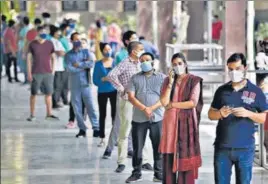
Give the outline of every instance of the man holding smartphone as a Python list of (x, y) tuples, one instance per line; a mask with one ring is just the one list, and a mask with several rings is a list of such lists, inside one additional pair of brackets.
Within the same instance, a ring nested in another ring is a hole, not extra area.
[(268, 108), (265, 97), (261, 89), (256, 86), (246, 79), (247, 61), (244, 55), (240, 53), (235, 53), (227, 60), (227, 64), (231, 81), (218, 88), (216, 92), (210, 109), (208, 115), (211, 120), (219, 120), (216, 133), (214, 160), (215, 180), (215, 184), (229, 184), (231, 180), (232, 166), (235, 165), (236, 177), (236, 182), (239, 184), (250, 184), (252, 177), (252, 170), (255, 150), (254, 123), (258, 123), (263, 124), (265, 121)]

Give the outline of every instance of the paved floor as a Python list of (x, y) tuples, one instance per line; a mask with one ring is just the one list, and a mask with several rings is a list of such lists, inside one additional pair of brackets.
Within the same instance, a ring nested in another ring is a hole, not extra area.
[[(91, 130), (88, 131), (88, 137), (84, 139), (76, 139), (74, 136), (77, 130), (67, 130), (63, 128), (68, 119), (68, 106), (54, 113), (62, 119), (57, 122), (52, 122), (44, 120), (45, 112), (44, 100), (42, 96), (38, 97), (36, 110), (37, 122), (27, 122), (26, 119), (29, 114), (28, 101), (29, 95), (28, 86), (22, 86), (19, 84), (7, 84), (6, 78), (2, 78), (1, 85), (1, 184), (122, 184), (131, 172), (131, 161), (129, 158), (126, 171), (121, 174), (115, 174), (117, 151), (114, 152), (111, 160), (101, 160), (104, 148), (97, 148), (98, 139), (93, 139)], [(203, 160), (203, 165), (200, 171), (200, 176), (197, 184), (213, 184), (213, 149), (212, 144), (214, 139), (215, 123), (207, 121), (206, 114), (208, 106), (204, 109), (203, 121), (200, 127), (201, 144)], [(254, 167), (253, 184), (263, 184), (268, 182), (268, 172), (260, 167)], [(142, 184), (150, 184), (152, 180), (153, 174), (149, 172), (144, 172)], [(111, 125), (110, 118), (106, 121), (108, 125), (106, 131), (109, 132)]]

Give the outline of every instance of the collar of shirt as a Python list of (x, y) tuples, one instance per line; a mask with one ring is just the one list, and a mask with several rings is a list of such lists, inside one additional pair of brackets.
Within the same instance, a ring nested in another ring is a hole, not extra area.
[[(247, 81), (245, 85), (245, 86), (238, 90), (238, 91), (242, 91), (249, 88), (250, 83), (251, 84), (249, 80), (247, 78)], [(231, 80), (228, 84), (227, 82), (227, 86), (234, 91), (235, 91), (235, 90), (232, 85), (232, 84)]]

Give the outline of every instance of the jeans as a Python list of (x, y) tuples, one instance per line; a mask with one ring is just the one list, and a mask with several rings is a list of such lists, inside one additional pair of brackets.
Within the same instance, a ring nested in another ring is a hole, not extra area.
[(136, 122), (132, 122), (132, 130), (133, 150), (133, 154), (132, 165), (134, 169), (133, 174), (141, 175), (142, 164), (143, 156), (142, 158), (143, 149), (145, 144), (147, 132), (149, 129), (149, 136), (151, 140), (153, 148), (154, 166), (154, 168), (155, 176), (162, 175), (162, 157), (158, 150), (160, 143), (162, 126), (162, 122), (161, 121), (159, 122), (154, 122), (152, 123), (148, 122), (138, 123)]
[(17, 58), (15, 57), (10, 53), (9, 53), (7, 54), (6, 55), (7, 59), (6, 72), (8, 79), (9, 80), (13, 79), (11, 77), (10, 68), (13, 62), (14, 68), (14, 73), (16, 81), (18, 79), (17, 76), (18, 73), (17, 68)]
[(99, 93), (98, 96), (99, 111), (100, 117), (100, 121), (99, 119), (100, 125), (100, 138), (105, 138), (105, 124), (106, 114), (108, 98), (110, 100), (111, 108), (112, 125), (114, 122), (116, 114), (116, 105), (117, 91), (113, 91), (115, 92)]
[[(74, 110), (71, 102), (69, 105), (69, 122), (74, 122), (75, 121), (75, 117)], [(82, 113), (83, 117), (84, 115), (85, 111), (84, 113), (85, 109), (85, 105), (82, 99), (82, 98), (81, 96), (82, 104)]]
[(255, 151), (253, 147), (251, 148), (242, 148), (238, 149), (226, 148), (215, 148), (214, 157), (214, 167), (215, 183), (218, 184), (230, 184), (232, 171), (232, 166), (234, 165), (235, 166), (236, 180), (236, 184), (250, 184), (252, 177), (252, 171)]
[(67, 71), (56, 71), (54, 77), (54, 85), (53, 102), (53, 106), (55, 106), (59, 103), (60, 99), (61, 97), (62, 99), (64, 104), (67, 104), (68, 102), (68, 85), (69, 79), (68, 77), (69, 75)]
[[(72, 104), (79, 129), (82, 130), (86, 131), (87, 127), (84, 122), (84, 118), (82, 112), (82, 101), (84, 102), (86, 107), (89, 118), (92, 125), (92, 129), (98, 131), (99, 131), (99, 120), (97, 116), (97, 112), (95, 107), (93, 103), (93, 98), (92, 94), (91, 87), (82, 87), (78, 88), (72, 88), (71, 91), (71, 102)], [(82, 100), (81, 98), (82, 95)]]

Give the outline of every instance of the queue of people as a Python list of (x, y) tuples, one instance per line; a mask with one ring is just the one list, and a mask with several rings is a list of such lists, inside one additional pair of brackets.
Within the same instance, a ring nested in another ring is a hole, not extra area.
[[(13, 81), (9, 70), (12, 62), (14, 66), (14, 78), (16, 82), (20, 82), (17, 76), (17, 61), (23, 63), (21, 68), (25, 76), (25, 83), (29, 82), (31, 86), (30, 103), (30, 115), (27, 121), (35, 121), (35, 108), (36, 96), (40, 89), (45, 96), (46, 110), (46, 120), (60, 120), (52, 112), (52, 108), (57, 109), (61, 107), (61, 101), (70, 108), (69, 121), (65, 128), (76, 128), (76, 120), (79, 131), (76, 137), (86, 137), (88, 127), (85, 123), (85, 116), (89, 116), (94, 138), (100, 138), (99, 147), (106, 147), (102, 159), (109, 159), (114, 148), (118, 145), (118, 155), (116, 172), (120, 173), (125, 170), (127, 157), (132, 158), (133, 173), (126, 180), (126, 184), (142, 180), (142, 170), (153, 171), (154, 175), (153, 181), (165, 184), (194, 184), (198, 176), (198, 170), (202, 165), (199, 136), (199, 127), (203, 105), (203, 79), (190, 73), (185, 56), (181, 53), (174, 54), (171, 60), (171, 67), (168, 75), (154, 70), (154, 61), (158, 54), (145, 48), (144, 41), (140, 42), (135, 31), (127, 31), (122, 36), (124, 47), (115, 55), (113, 49), (118, 42), (111, 44), (98, 40), (97, 46), (98, 58), (89, 49), (88, 41), (74, 30), (75, 26), (74, 21), (65, 21), (58, 27), (50, 24), (49, 14), (45, 13), (43, 17), (43, 23), (39, 18), (35, 19), (33, 28), (29, 28), (29, 19), (23, 18), (23, 25), (19, 33), (19, 48), (16, 43), (15, 21), (9, 20), (2, 37), (6, 62), (6, 72), (9, 82)], [(267, 99), (262, 90), (246, 78), (247, 68), (247, 59), (242, 53), (234, 53), (226, 60), (231, 81), (219, 87), (216, 92), (208, 114), (210, 119), (218, 121), (215, 144), (214, 162), (215, 184), (230, 184), (232, 166), (235, 165), (236, 175), (236, 182), (240, 184), (251, 184), (255, 144), (254, 136), (254, 123), (264, 124), (267, 119), (268, 106)], [(108, 99), (111, 105), (111, 111), (112, 127), (107, 145), (105, 138)], [(153, 152), (153, 167), (149, 162), (149, 150), (148, 137), (151, 141)], [(98, 96), (94, 97), (92, 90), (94, 84), (98, 89)], [(99, 109), (94, 104), (94, 98), (97, 98)], [(101, 34), (101, 25), (98, 21), (99, 34)], [(267, 56), (267, 44), (263, 44)], [(71, 99), (67, 98), (70, 90)]]

